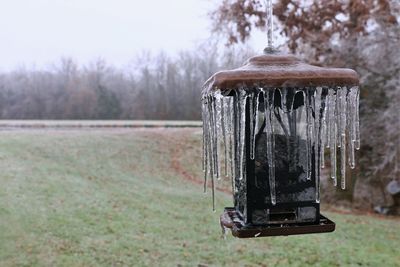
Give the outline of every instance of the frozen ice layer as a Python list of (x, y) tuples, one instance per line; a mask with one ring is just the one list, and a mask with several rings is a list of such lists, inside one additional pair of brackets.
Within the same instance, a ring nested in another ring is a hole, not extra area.
[(297, 179), (304, 179), (304, 183), (315, 181), (312, 201), (319, 202), (319, 177), (326, 160), (325, 155), (330, 155), (331, 177), (336, 187), (338, 178), (342, 189), (346, 189), (346, 167), (355, 168), (355, 151), (360, 145), (358, 103), (359, 105), (359, 88), (355, 86), (324, 86), (297, 88), (293, 87), (265, 87), (259, 86), (244, 86), (230, 90), (204, 90), (202, 98), (203, 138), (203, 155), (204, 189), (211, 183), (213, 205), (215, 209), (215, 179), (221, 178), (220, 171), (223, 166), (224, 176), (230, 177), (232, 184), (232, 189), (238, 202), (244, 202), (246, 198), (246, 192), (245, 188), (248, 162), (256, 160), (260, 153), (265, 153), (265, 162), (257, 160), (256, 164), (265, 164), (265, 177), (256, 177), (256, 184), (267, 184), (269, 202), (274, 205), (286, 196), (277, 197), (277, 189), (281, 179), (280, 175), (297, 175)]

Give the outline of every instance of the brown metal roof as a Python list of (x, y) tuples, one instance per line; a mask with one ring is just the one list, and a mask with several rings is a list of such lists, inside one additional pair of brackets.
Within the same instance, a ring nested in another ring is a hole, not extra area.
[(358, 75), (354, 70), (339, 68), (326, 68), (310, 65), (303, 62), (295, 56), (279, 53), (262, 55), (250, 58), (244, 66), (237, 69), (218, 72), (211, 77), (205, 84), (204, 88), (205, 92), (218, 89), (223, 90), (234, 89), (241, 85), (251, 86), (280, 87), (297, 87), (336, 86), (352, 86), (360, 84)]

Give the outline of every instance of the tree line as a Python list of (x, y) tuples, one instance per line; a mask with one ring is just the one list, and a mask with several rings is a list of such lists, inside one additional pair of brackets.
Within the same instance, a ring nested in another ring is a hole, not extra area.
[(0, 74), (0, 119), (23, 119), (74, 120), (83, 119), (122, 120), (134, 119), (143, 120), (201, 120), (200, 96), (203, 83), (214, 73), (219, 70), (233, 68), (241, 65), (246, 58), (253, 54), (250, 48), (244, 47), (226, 49), (223, 53), (216, 43), (207, 43), (197, 47), (194, 51), (183, 51), (174, 56), (163, 53), (154, 55), (148, 52), (144, 52), (133, 60), (127, 67), (117, 68), (109, 64), (104, 59), (98, 59), (84, 66), (79, 66), (72, 58), (63, 58), (49, 68), (37, 69), (20, 68)]

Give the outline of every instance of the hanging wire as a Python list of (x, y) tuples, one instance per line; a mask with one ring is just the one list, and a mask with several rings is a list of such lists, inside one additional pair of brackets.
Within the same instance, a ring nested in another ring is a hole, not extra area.
[(272, 0), (265, 0), (266, 13), (267, 31), (267, 36), (268, 40), (267, 47), (264, 49), (264, 53), (269, 54), (278, 52), (279, 51), (275, 49), (273, 45), (273, 27), (274, 29), (273, 20), (273, 4)]
[(272, 0), (266, 0), (266, 5), (267, 11), (266, 9), (267, 19), (267, 27), (268, 44), (268, 48), (271, 49), (273, 48), (273, 9)]

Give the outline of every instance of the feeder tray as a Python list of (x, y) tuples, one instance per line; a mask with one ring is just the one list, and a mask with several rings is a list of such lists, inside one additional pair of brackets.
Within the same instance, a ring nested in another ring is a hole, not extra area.
[(242, 219), (238, 213), (234, 208), (225, 208), (224, 212), (220, 218), (221, 227), (231, 229), (232, 235), (238, 238), (250, 238), (272, 236), (283, 236), (296, 235), (318, 233), (322, 233), (333, 232), (335, 229), (335, 223), (330, 220), (322, 215), (320, 215), (319, 222), (317, 223), (286, 224), (276, 225), (259, 226), (245, 225), (242, 224)]

